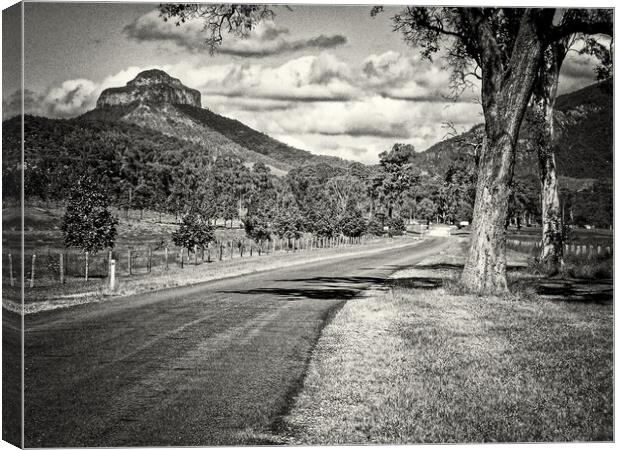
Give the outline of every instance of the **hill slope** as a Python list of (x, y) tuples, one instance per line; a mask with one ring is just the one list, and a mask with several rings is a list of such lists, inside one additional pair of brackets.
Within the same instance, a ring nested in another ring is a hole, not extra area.
[[(558, 137), (556, 145), (556, 159), (559, 175), (564, 177), (594, 179), (611, 179), (613, 175), (613, 96), (611, 92), (611, 82), (590, 85), (580, 90), (557, 97), (555, 120)], [(417, 155), (416, 162), (419, 167), (430, 172), (443, 173), (462, 150), (463, 142), (472, 141), (475, 131), (484, 125), (478, 125), (466, 133), (440, 142)], [(536, 155), (524, 145), (524, 139), (528, 134), (528, 125), (524, 120), (521, 132), (517, 155), (516, 173), (518, 177), (532, 172), (532, 168), (537, 166)]]
[(149, 70), (139, 74), (124, 87), (105, 89), (97, 102), (97, 107), (81, 116), (82, 120), (124, 121), (157, 131), (170, 136), (209, 147), (217, 153), (234, 154), (250, 163), (261, 162), (280, 172), (308, 164), (326, 163), (334, 166), (347, 167), (349, 162), (336, 157), (321, 156), (289, 146), (236, 120), (224, 117), (200, 106), (200, 93), (183, 85), (180, 81), (159, 70)]

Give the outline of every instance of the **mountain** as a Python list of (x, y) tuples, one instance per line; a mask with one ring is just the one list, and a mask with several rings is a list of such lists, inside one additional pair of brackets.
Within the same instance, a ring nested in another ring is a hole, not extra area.
[(292, 147), (251, 128), (240, 122), (220, 115), (201, 107), (201, 97), (198, 91), (187, 87), (178, 80), (159, 70), (154, 69), (142, 72), (124, 86), (106, 89), (101, 94), (95, 109), (80, 116), (78, 120), (97, 120), (132, 123), (141, 127), (151, 129), (172, 137), (208, 147), (218, 154), (231, 154), (239, 157), (249, 163), (262, 162), (280, 174), (298, 166), (323, 163), (346, 168), (350, 162), (334, 157), (315, 155), (309, 152)]
[[(613, 221), (613, 85), (612, 81), (595, 84), (574, 92), (557, 97), (554, 120), (556, 132), (555, 155), (562, 200), (571, 206), (571, 213), (576, 223), (592, 223), (602, 226), (612, 225)], [(466, 132), (442, 141), (415, 155), (414, 164), (425, 172), (442, 176), (459, 156), (472, 148), (467, 146), (481, 137), (483, 131), (481, 123)], [(515, 186), (528, 194), (535, 206), (539, 203), (538, 198), (540, 187), (538, 179), (538, 161), (535, 152), (528, 144), (529, 127), (526, 117), (521, 128), (517, 149), (515, 169)]]
[(109, 106), (127, 105), (132, 103), (183, 104), (190, 105), (201, 108), (201, 95), (199, 91), (184, 86), (179, 79), (173, 78), (166, 73), (160, 70), (152, 69), (140, 73), (124, 87), (120, 87), (108, 88), (101, 93), (97, 103), (97, 108), (103, 108)]
[[(613, 179), (613, 104), (612, 83), (609, 81), (595, 84), (574, 92), (557, 97), (556, 103), (555, 122), (557, 141), (555, 146), (558, 174), (565, 178), (588, 179)], [(482, 123), (463, 134), (447, 139), (435, 144), (425, 151), (416, 155), (416, 163), (421, 169), (434, 173), (444, 173), (457, 156), (463, 152), (464, 143), (474, 141), (476, 132), (481, 132)], [(515, 172), (519, 177), (532, 173), (532, 168), (537, 166), (536, 154), (526, 145), (528, 132), (527, 120), (524, 120), (519, 139)]]

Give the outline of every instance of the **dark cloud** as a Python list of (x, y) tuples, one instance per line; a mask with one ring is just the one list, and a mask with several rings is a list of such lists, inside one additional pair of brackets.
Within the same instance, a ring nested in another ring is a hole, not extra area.
[[(299, 102), (303, 103), (326, 102), (342, 102), (351, 100), (351, 96), (345, 95), (327, 93), (324, 95), (289, 95), (285, 92), (281, 93), (265, 94), (264, 95), (251, 93), (244, 91), (240, 91), (236, 92), (221, 93), (209, 92), (206, 94), (217, 95), (230, 98), (276, 100), (286, 102)], [(277, 109), (290, 109), (288, 108), (274, 108)]]
[[(262, 22), (246, 39), (226, 38), (218, 49), (219, 53), (233, 56), (250, 57), (264, 57), (300, 51), (310, 49), (328, 49), (346, 44), (347, 40), (344, 35), (318, 36), (305, 39), (293, 40), (286, 39), (290, 29), (269, 22)], [(123, 28), (123, 32), (130, 38), (140, 42), (166, 42), (175, 44), (192, 52), (202, 52), (206, 50), (205, 41), (207, 36), (200, 22), (194, 21), (177, 26), (170, 21), (164, 21), (158, 16), (157, 11), (152, 11), (134, 20)]]
[(411, 137), (409, 126), (404, 123), (391, 123), (387, 126), (384, 124), (371, 125), (373, 124), (360, 124), (350, 123), (344, 131), (335, 132), (320, 130), (313, 130), (318, 134), (329, 136), (340, 136), (363, 137), (367, 136), (387, 138), (400, 138), (402, 139)]
[[(347, 38), (342, 35), (335, 35), (329, 36), (321, 35), (315, 38), (294, 41), (278, 40), (274, 45), (273, 40), (254, 41), (256, 44), (251, 41), (247, 41), (249, 45), (243, 45), (243, 41), (236, 41), (228, 45), (223, 45), (217, 52), (233, 56), (252, 57), (264, 57), (312, 49), (327, 49), (332, 48), (346, 44)], [(260, 45), (263, 41), (267, 45)]]
[(415, 102), (434, 103), (439, 103), (443, 104), (450, 103), (476, 103), (476, 101), (473, 97), (465, 95), (459, 96), (455, 98), (450, 98), (441, 93), (437, 93), (430, 95), (417, 95), (419, 96), (398, 95), (388, 92), (380, 92), (381, 97), (395, 100), (399, 100)]
[[(16, 90), (6, 98), (3, 99), (2, 104), (2, 116), (3, 120), (9, 119), (22, 113), (22, 99), (21, 90)], [(42, 115), (42, 108), (44, 97), (36, 92), (26, 89), (23, 96), (24, 104), (24, 112), (37, 115)]]

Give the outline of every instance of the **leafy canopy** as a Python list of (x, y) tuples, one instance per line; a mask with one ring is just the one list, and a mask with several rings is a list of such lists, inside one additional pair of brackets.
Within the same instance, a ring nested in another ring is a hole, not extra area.
[(108, 209), (109, 201), (107, 194), (101, 189), (101, 185), (93, 180), (90, 176), (85, 175), (79, 178), (70, 192), (69, 202), (63, 220), (61, 228), (66, 246), (75, 246), (90, 254), (94, 254), (103, 249), (113, 247), (117, 232), (118, 220), (112, 216)]

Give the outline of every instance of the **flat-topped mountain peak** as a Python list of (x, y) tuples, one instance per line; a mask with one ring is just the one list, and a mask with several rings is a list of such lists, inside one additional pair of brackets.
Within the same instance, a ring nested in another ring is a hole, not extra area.
[(179, 79), (172, 77), (162, 70), (155, 69), (151, 69), (139, 73), (134, 79), (128, 82), (125, 86), (109, 88), (102, 92), (97, 102), (97, 108), (102, 108), (108, 106), (114, 106), (125, 105), (134, 103), (175, 104), (183, 104), (201, 108), (201, 92), (183, 85)]

